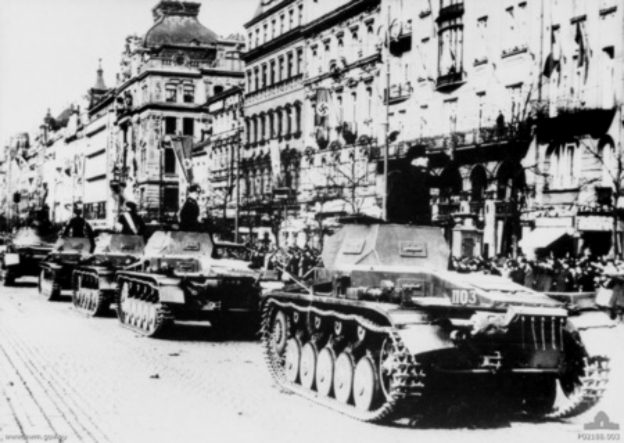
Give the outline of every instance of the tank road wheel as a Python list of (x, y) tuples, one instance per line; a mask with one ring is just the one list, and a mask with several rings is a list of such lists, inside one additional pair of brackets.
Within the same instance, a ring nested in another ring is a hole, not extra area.
[(336, 360), (335, 366), (333, 386), (336, 399), (341, 402), (347, 404), (350, 400), (352, 391), (354, 374), (354, 360), (352, 356), (349, 352), (342, 352)]
[(292, 338), (287, 341), (285, 359), (285, 375), (287, 380), (293, 383), (297, 382), (299, 371), (301, 359), (301, 346), (299, 340), (295, 338)]
[(379, 387), (379, 379), (373, 359), (367, 355), (360, 359), (356, 367), (353, 382), (353, 392), (354, 402), (357, 408), (364, 411), (368, 411), (372, 410), (376, 403), (378, 397)]
[(127, 321), (126, 314), (128, 311), (129, 289), (129, 283), (122, 280), (119, 282), (120, 286), (118, 295), (117, 306), (117, 311), (119, 322), (125, 325)]
[(287, 346), (288, 334), (289, 326), (288, 319), (284, 311), (281, 310), (276, 313), (271, 329), (271, 342), (275, 352), (282, 357)]
[(580, 414), (590, 409), (601, 399), (605, 386), (608, 380), (609, 366), (609, 358), (604, 356), (588, 356), (582, 344), (567, 333), (564, 345), (566, 352), (566, 360), (563, 374), (559, 378), (560, 386), (565, 398), (557, 404), (547, 417), (554, 418), (569, 418)]
[(335, 359), (335, 354), (332, 348), (328, 347), (324, 347), (320, 352), (317, 359), (316, 378), (316, 387), (319, 394), (328, 397), (332, 394), (332, 390), (334, 377)]
[(300, 376), (301, 384), (304, 388), (312, 390), (314, 386), (316, 375), (317, 357), (318, 353), (316, 347), (313, 343), (309, 342), (304, 345), (302, 352), (300, 370)]

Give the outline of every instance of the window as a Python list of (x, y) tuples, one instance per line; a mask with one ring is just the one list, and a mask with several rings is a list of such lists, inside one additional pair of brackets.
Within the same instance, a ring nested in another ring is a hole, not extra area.
[(373, 91), (371, 87), (366, 88), (367, 98), (367, 104), (366, 119), (369, 125), (370, 124), (372, 123), (373, 107)]
[(284, 58), (282, 55), (278, 60), (278, 77), (279, 81), (285, 80), (285, 74), (284, 69), (285, 67)]
[(248, 35), (248, 40), (250, 48), (251, 50), (254, 46), (253, 45), (253, 35), (254, 34), (250, 33)]
[(485, 110), (485, 99), (486, 93), (484, 92), (478, 92), (477, 94), (478, 110), (478, 124), (477, 126), (479, 129), (485, 126), (485, 118), (484, 114)]
[(479, 44), (475, 48), (475, 64), (486, 62), (488, 58), (488, 17), (484, 16), (477, 20), (477, 30), (479, 38)]
[(277, 25), (276, 20), (272, 20), (271, 25), (271, 38), (275, 38), (276, 36), (277, 29)]
[(259, 68), (255, 68), (254, 71), (254, 90), (256, 91), (260, 89), (260, 83)]
[(176, 187), (168, 187), (164, 189), (164, 207), (165, 211), (170, 212), (177, 212), (179, 208), (179, 189)]
[(253, 87), (254, 83), (253, 78), (253, 72), (251, 71), (247, 71), (248, 85), (248, 91), (251, 92), (254, 90)]
[(263, 64), (262, 67), (262, 88), (266, 88), (268, 84), (267, 83), (268, 79), (267, 74), (267, 64)]
[(258, 47), (260, 44), (260, 32), (259, 28), (256, 29), (255, 38), (255, 47)]
[(523, 112), (522, 87), (522, 83), (518, 83), (520, 84), (512, 85), (507, 87), (509, 99), (509, 114), (510, 122), (516, 122), (523, 117)]
[(573, 143), (556, 146), (550, 154), (550, 165), (551, 187), (554, 189), (565, 189), (572, 188), (577, 186), (577, 180), (580, 174), (580, 154)]
[(457, 131), (457, 111), (458, 99), (453, 99), (444, 101), (443, 105), (444, 109), (444, 114), (447, 122), (447, 126), (446, 131), (447, 133), (451, 134)]
[(290, 9), (292, 10), (289, 10), (289, 30), (291, 30), (295, 27), (294, 18), (294, 9)]
[(280, 34), (283, 34), (285, 31), (285, 15), (283, 14), (281, 15), (280, 16)]
[(165, 134), (170, 135), (175, 135), (177, 130), (177, 119), (174, 117), (165, 117)]
[(274, 60), (273, 59), (270, 63), (270, 84), (272, 85), (276, 83), (276, 64)]
[(183, 97), (184, 103), (193, 103), (194, 101), (194, 94), (195, 90), (194, 85), (185, 85), (184, 88), (184, 95)]
[(514, 53), (525, 48), (527, 44), (527, 32), (526, 3), (521, 3), (516, 6), (508, 7), (505, 11), (504, 22), (505, 26), (503, 54), (507, 54)]
[(216, 85), (213, 90), (215, 95), (221, 94), (224, 90), (224, 86), (220, 85)]
[(355, 27), (351, 29), (351, 35), (353, 43), (355, 44), (359, 43), (359, 27)]
[(176, 170), (176, 160), (174, 150), (171, 148), (165, 148), (164, 151), (164, 174), (175, 174)]
[[(439, 33), (439, 77), (448, 76), (461, 78), (463, 70), (463, 29), (460, 17), (444, 22)], [(454, 77), (449, 80), (454, 80)]]
[(176, 85), (168, 84), (166, 87), (166, 102), (177, 102), (177, 89)]
[(194, 136), (194, 119), (192, 118), (184, 118), (183, 121), (183, 135), (188, 136)]
[(266, 43), (268, 40), (268, 24), (265, 23), (263, 27), (263, 43)]
[(301, 3), (298, 8), (298, 26), (302, 26), (303, 24), (303, 6)]
[(303, 50), (302, 48), (298, 48), (297, 51), (297, 74), (302, 74), (303, 70)]
[(289, 52), (287, 56), (288, 60), (288, 68), (287, 66), (288, 72), (288, 78), (291, 78), (294, 74), (293, 70), (294, 66), (294, 57), (292, 52)]

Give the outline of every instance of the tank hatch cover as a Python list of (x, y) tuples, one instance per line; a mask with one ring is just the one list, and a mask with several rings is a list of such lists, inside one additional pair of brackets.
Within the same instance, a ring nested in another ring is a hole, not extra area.
[(166, 232), (164, 231), (159, 231), (154, 233), (149, 240), (145, 248), (145, 256), (151, 256), (174, 255), (201, 256), (210, 257), (214, 248), (212, 239), (210, 235), (205, 233), (173, 231)]

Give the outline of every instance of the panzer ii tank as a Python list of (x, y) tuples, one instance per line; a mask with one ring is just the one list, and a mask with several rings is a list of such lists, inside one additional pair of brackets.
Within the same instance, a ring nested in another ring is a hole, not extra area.
[(249, 262), (235, 258), (227, 258), (226, 250), (216, 246), (209, 234), (192, 232), (158, 231), (153, 234), (146, 244), (141, 261), (135, 269), (117, 272), (117, 314), (122, 325), (149, 337), (159, 336), (174, 320), (209, 320), (216, 331), (226, 326), (229, 321), (257, 322), (259, 318), (259, 273), (249, 267)]
[(20, 228), (13, 238), (6, 243), (8, 243), (2, 256), (3, 283), (6, 287), (14, 284), (16, 279), (25, 276), (37, 276), (39, 273), (39, 266), (42, 260), (52, 251), (56, 239), (56, 235), (42, 235), (41, 231), (35, 228)]
[[(307, 286), (301, 282), (264, 295), (262, 299), (262, 342), (270, 372), (279, 386), (357, 419), (372, 422), (414, 418), (426, 416), (442, 391), (453, 390), (463, 384), (485, 385), (494, 382), (497, 391), (504, 388), (516, 411), (540, 416), (568, 417), (585, 411), (600, 399), (607, 379), (609, 359), (605, 347), (613, 324), (602, 312), (569, 312), (564, 304), (501, 277), (448, 272), (449, 250), (439, 228), (370, 223), (345, 225), (326, 240), (322, 256), (324, 268), (317, 269), (313, 284)], [(555, 399), (558, 383), (565, 398)]]
[(126, 269), (139, 262), (145, 243), (142, 236), (105, 233), (101, 233), (96, 240), (95, 250), (86, 261), (73, 271), (73, 284), (72, 301), (76, 309), (94, 317), (104, 315), (109, 309), (111, 304), (114, 300), (116, 291), (116, 282), (115, 277), (118, 270)]
[(91, 248), (91, 241), (87, 238), (60, 238), (55, 245), (54, 248), (40, 265), (38, 292), (45, 297), (48, 301), (58, 300), (63, 290), (72, 290), (72, 276), (74, 268), (88, 258)]

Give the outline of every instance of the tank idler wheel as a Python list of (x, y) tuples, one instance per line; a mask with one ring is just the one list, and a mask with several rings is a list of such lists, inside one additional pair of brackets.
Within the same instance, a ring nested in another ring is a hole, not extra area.
[(301, 385), (305, 388), (310, 390), (314, 389), (315, 385), (316, 374), (317, 358), (318, 354), (316, 346), (312, 342), (308, 342), (303, 346), (301, 359), (300, 374)]
[(394, 382), (394, 376), (397, 371), (397, 363), (395, 357), (395, 347), (392, 341), (387, 338), (382, 345), (379, 362), (379, 372), (381, 389), (385, 397), (388, 398)]
[(316, 386), (318, 393), (328, 398), (332, 393), (333, 382), (334, 378), (335, 359), (335, 354), (332, 348), (328, 347), (324, 347), (318, 355), (316, 373)]
[(287, 346), (288, 334), (288, 320), (285, 312), (280, 310), (276, 313), (271, 331), (271, 338), (274, 349), (277, 355), (283, 356)]
[(352, 356), (349, 352), (343, 352), (336, 358), (333, 386), (336, 399), (341, 402), (346, 404), (350, 401), (352, 392), (354, 373), (354, 360)]
[(521, 394), (521, 407), (523, 411), (530, 415), (537, 416), (542, 416), (551, 411), (555, 403), (557, 388), (555, 378), (546, 376), (534, 376), (520, 384)]
[(285, 371), (286, 379), (292, 383), (296, 383), (298, 379), (301, 360), (301, 346), (299, 340), (296, 338), (292, 338), (287, 341), (285, 359)]
[(368, 411), (372, 410), (378, 397), (379, 387), (379, 378), (372, 358), (368, 355), (361, 358), (356, 367), (353, 382), (353, 394), (355, 406), (362, 411)]

